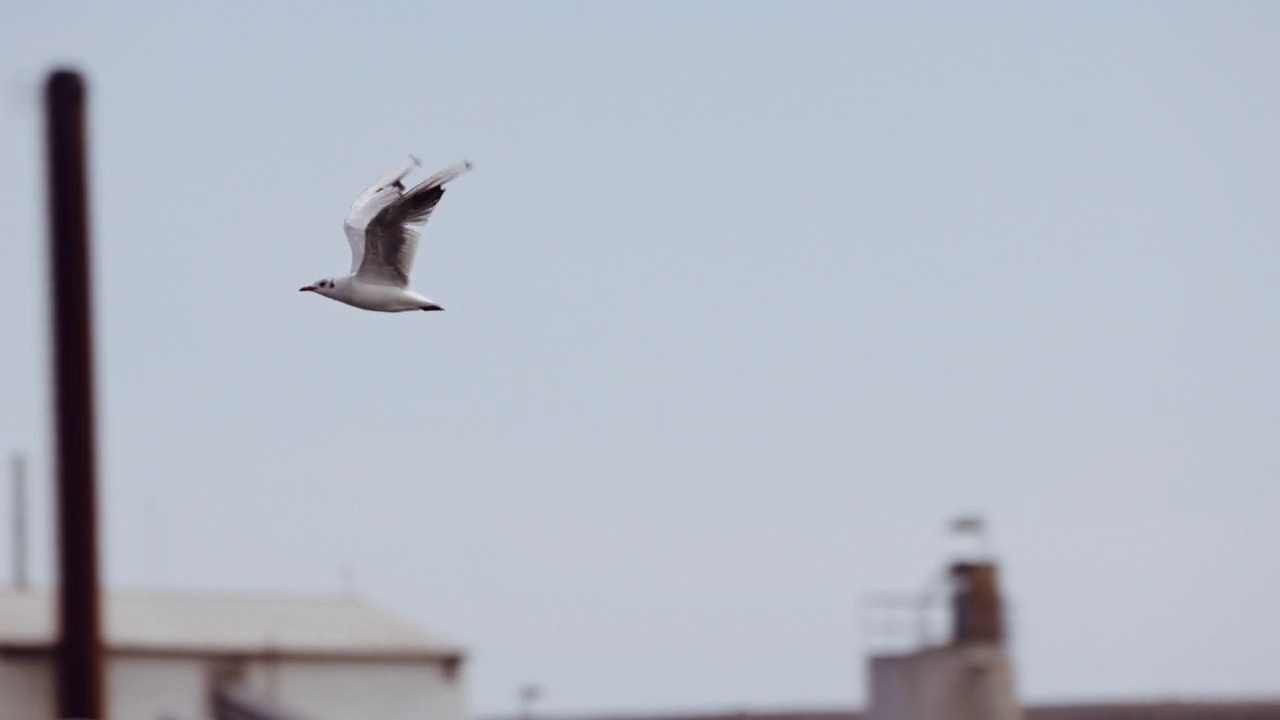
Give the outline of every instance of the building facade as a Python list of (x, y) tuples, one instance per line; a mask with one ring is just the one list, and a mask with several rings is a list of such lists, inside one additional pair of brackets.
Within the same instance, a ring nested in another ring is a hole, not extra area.
[(947, 642), (905, 653), (872, 656), (869, 661), (869, 695), (868, 720), (1023, 720), (1023, 712), (1016, 698), (1013, 666), (1006, 649), (1002, 600), (999, 592), (997, 566), (991, 562), (956, 562), (949, 569), (951, 636)]
[[(104, 598), (104, 666), (108, 720), (227, 720), (289, 718), (300, 720), (465, 720), (467, 713), (463, 676), (464, 651), (459, 646), (431, 632), (351, 597), (262, 597), (124, 593)], [(54, 717), (53, 597), (46, 593), (0, 593), (0, 717), (4, 720), (47, 720)]]

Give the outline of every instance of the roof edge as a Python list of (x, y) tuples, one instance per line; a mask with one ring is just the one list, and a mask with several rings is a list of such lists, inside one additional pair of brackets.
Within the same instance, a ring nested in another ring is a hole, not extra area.
[[(128, 657), (207, 658), (212, 657), (299, 661), (319, 661), (384, 662), (388, 661), (437, 663), (455, 666), (466, 660), (467, 654), (464, 649), (436, 652), (412, 650), (395, 651), (309, 650), (279, 650), (256, 648), (243, 648), (179, 646), (161, 648), (126, 644), (108, 644), (103, 648), (107, 655)], [(55, 643), (14, 643), (0, 646), (0, 655), (51, 655), (56, 651)]]

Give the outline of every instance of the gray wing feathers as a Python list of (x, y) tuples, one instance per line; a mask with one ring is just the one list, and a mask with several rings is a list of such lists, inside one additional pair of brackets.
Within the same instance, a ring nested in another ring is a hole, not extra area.
[(381, 207), (365, 226), (365, 239), (363, 257), (356, 275), (366, 280), (406, 287), (409, 283), (419, 235), (416, 226), (424, 225), (444, 194), (444, 185), (472, 168), (468, 161), (444, 169)]
[(350, 244), (352, 253), (351, 272), (356, 273), (365, 254), (365, 230), (373, 216), (383, 207), (402, 192), (404, 187), (402, 181), (405, 176), (421, 164), (420, 160), (411, 154), (407, 159), (372, 183), (352, 205), (344, 224), (344, 230)]
[(466, 160), (448, 167), (436, 173), (423, 182), (417, 187), (443, 186), (454, 179), (467, 172), (472, 168), (472, 164)]

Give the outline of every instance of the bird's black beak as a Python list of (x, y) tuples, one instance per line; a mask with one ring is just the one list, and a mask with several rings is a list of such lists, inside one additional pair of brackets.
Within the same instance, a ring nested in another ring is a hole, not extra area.
[(300, 291), (315, 291), (316, 287), (314, 285), (311, 285), (300, 288)]

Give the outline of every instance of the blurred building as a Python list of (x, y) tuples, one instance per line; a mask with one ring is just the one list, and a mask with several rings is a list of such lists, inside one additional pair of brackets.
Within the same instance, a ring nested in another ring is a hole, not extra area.
[(870, 697), (867, 720), (1022, 720), (1023, 716), (1015, 695), (1013, 667), (1004, 644), (1005, 630), (997, 567), (993, 562), (957, 562), (949, 568), (951, 635), (947, 642), (906, 653), (870, 657)]
[[(464, 720), (466, 712), (462, 675), (463, 649), (444, 638), (351, 597), (278, 597), (115, 593), (104, 599), (105, 667), (109, 720), (348, 720), (370, 718), (381, 720)], [(55, 640), (53, 597), (43, 592), (0, 593), (0, 716), (5, 720), (47, 720), (54, 717), (53, 650)]]
[[(1014, 670), (1006, 645), (1007, 634), (1005, 608), (1000, 589), (999, 572), (984, 520), (978, 516), (961, 516), (951, 523), (953, 551), (956, 559), (920, 593), (867, 603), (866, 610), (894, 610), (899, 620), (869, 624), (865, 629), (869, 649), (867, 720), (1021, 720), (1024, 716), (1015, 695)], [(892, 639), (892, 647), (879, 646), (885, 639)]]
[[(1026, 720), (1280, 720), (1280, 702), (1248, 701), (1229, 702), (1167, 702), (1085, 703), (1070, 705), (1051, 705), (1027, 707), (1024, 711)], [(825, 710), (801, 709), (792, 711), (778, 710), (741, 711), (729, 713), (579, 716), (575, 720), (870, 720), (866, 713), (851, 709), (837, 709)], [(489, 720), (517, 720), (513, 718), (492, 718)]]

